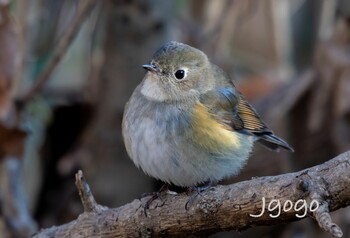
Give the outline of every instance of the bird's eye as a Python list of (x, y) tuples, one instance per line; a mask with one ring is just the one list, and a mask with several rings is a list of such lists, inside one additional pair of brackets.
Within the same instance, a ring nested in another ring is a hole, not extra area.
[(174, 75), (175, 75), (176, 79), (181, 80), (185, 78), (186, 76), (186, 71), (182, 69), (178, 70), (177, 70)]

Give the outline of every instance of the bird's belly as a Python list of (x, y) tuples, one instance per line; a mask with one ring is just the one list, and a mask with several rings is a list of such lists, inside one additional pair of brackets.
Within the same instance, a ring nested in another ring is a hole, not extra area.
[[(192, 133), (193, 127), (190, 121), (191, 119), (184, 115), (182, 111), (175, 107), (163, 108), (157, 111), (153, 106), (147, 109), (147, 105), (144, 105), (143, 109), (139, 109), (138, 113), (130, 113), (126, 112), (125, 118), (126, 122), (123, 131), (125, 141), (128, 152), (134, 163), (147, 174), (160, 180), (180, 186), (192, 186), (209, 180), (213, 181), (217, 181), (229, 176), (237, 174), (244, 164), (248, 157), (252, 146), (252, 142), (249, 136), (239, 134), (237, 135), (241, 148), (226, 149), (225, 151), (209, 151), (196, 142), (196, 138)], [(141, 110), (145, 110), (143, 114)], [(162, 120), (158, 120), (161, 116)], [(144, 115), (147, 111), (147, 116)]]

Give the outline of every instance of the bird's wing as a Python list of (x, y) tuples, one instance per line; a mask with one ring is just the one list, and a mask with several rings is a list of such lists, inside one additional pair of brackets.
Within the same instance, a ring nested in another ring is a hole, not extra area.
[(279, 147), (292, 151), (294, 150), (284, 141), (273, 134), (273, 133), (260, 118), (258, 114), (247, 101), (242, 94), (237, 91), (233, 85), (226, 84), (226, 85), (209, 91), (201, 96), (200, 102), (205, 106), (212, 117), (218, 122), (223, 125), (226, 129), (254, 136), (260, 142), (265, 146), (276, 151)]

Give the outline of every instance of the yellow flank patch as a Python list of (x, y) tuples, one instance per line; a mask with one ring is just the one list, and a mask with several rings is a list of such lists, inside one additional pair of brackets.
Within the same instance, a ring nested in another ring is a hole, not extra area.
[(198, 102), (195, 106), (193, 116), (193, 128), (194, 136), (196, 143), (203, 147), (209, 151), (215, 153), (222, 153), (228, 150), (240, 147), (240, 141), (238, 135), (234, 132), (227, 129), (221, 124), (216, 121), (210, 114), (205, 106)]

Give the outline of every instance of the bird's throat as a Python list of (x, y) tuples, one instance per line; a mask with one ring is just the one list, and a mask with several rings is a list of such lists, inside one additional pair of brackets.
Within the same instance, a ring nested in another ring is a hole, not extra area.
[(148, 72), (145, 77), (141, 87), (141, 94), (145, 96), (147, 98), (153, 101), (157, 101), (162, 102), (167, 100), (168, 98), (167, 94), (163, 91), (159, 84), (160, 83), (155, 81), (159, 79), (157, 79), (156, 76), (152, 75), (154, 73)]

